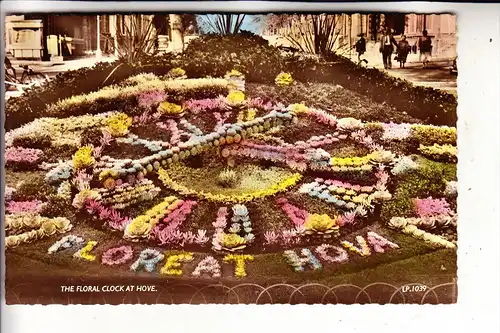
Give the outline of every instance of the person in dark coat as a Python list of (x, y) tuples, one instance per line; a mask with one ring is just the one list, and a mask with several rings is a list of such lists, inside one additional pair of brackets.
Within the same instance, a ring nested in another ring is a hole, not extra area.
[(400, 64), (400, 68), (405, 68), (405, 64), (407, 59), (407, 57), (411, 50), (411, 47), (408, 42), (405, 35), (402, 35), (402, 37), (398, 44), (398, 53), (397, 57)]
[(423, 35), (419, 40), (418, 45), (419, 43), (420, 57), (421, 62), (422, 60), (423, 66), (424, 68), (428, 68), (428, 65), (431, 59), (432, 46), (432, 42), (430, 36), (429, 38), (427, 30), (423, 30)]
[(379, 50), (382, 54), (383, 58), (384, 69), (388, 69), (392, 68), (392, 65), (391, 56), (394, 51), (394, 46), (398, 47), (398, 45), (392, 34), (390, 30), (391, 29), (387, 27), (384, 32), (384, 33), (380, 39), (380, 46)]
[(362, 33), (358, 35), (359, 39), (354, 46), (358, 55), (358, 64), (360, 64), (363, 60), (363, 62), (367, 63), (369, 62), (365, 59), (361, 59), (361, 57), (366, 51), (366, 41), (364, 38), (364, 34)]

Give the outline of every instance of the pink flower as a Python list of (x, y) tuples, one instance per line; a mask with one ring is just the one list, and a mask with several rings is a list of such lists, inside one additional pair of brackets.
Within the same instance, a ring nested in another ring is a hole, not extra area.
[(102, 131), (103, 136), (101, 138), (100, 142), (102, 147), (104, 147), (110, 144), (114, 139), (110, 132), (104, 129)]
[(81, 170), (79, 171), (78, 171), (74, 179), (73, 178), (73, 183), (80, 191), (86, 188), (89, 184), (92, 179), (92, 175), (87, 174), (85, 171)]
[(125, 226), (130, 222), (130, 219), (125, 217), (125, 218), (120, 215), (120, 213), (112, 208), (106, 208), (100, 203), (96, 201), (91, 199), (86, 201), (85, 206), (89, 214), (94, 215), (98, 215), (99, 219), (106, 224), (111, 228), (117, 230), (124, 230)]
[(156, 225), (151, 232), (150, 238), (158, 240), (163, 245), (173, 241), (181, 242), (181, 244), (187, 243), (190, 244), (195, 242), (196, 236), (192, 232), (184, 233), (180, 232), (178, 229), (182, 223), (186, 220), (187, 216), (192, 213), (192, 207), (198, 204), (194, 201), (181, 201), (168, 216), (163, 219), (162, 223)]
[(40, 213), (43, 208), (44, 204), (43, 202), (38, 200), (33, 200), (35, 201), (24, 201), (22, 202), (10, 201), (7, 206), (7, 212), (12, 214), (28, 212), (36, 213)]
[(436, 215), (451, 215), (452, 213), (451, 209), (450, 209), (449, 205), (444, 198), (438, 199), (434, 199), (430, 197), (426, 199), (413, 199), (414, 206), (414, 210), (417, 216), (422, 217), (426, 217)]
[(227, 112), (223, 114), (222, 114), (218, 112), (214, 112), (213, 114), (216, 119), (217, 122), (215, 126), (214, 131), (217, 131), (225, 122), (231, 115), (231, 112)]
[(145, 112), (140, 115), (133, 118), (133, 122), (138, 125), (144, 125), (148, 123), (152, 118), (149, 112)]
[(120, 265), (125, 263), (132, 259), (133, 255), (133, 251), (132, 247), (127, 245), (113, 248), (112, 248), (103, 253), (102, 258), (102, 263), (106, 265)]
[(37, 164), (41, 159), (43, 155), (43, 151), (39, 149), (26, 148), (20, 147), (10, 147), (6, 149), (5, 156), (5, 161), (8, 163), (12, 163)]
[(102, 207), (101, 204), (93, 199), (90, 199), (86, 201), (86, 208), (88, 213), (94, 215), (92, 214), (96, 214), (100, 209)]
[(222, 229), (226, 227), (227, 223), (227, 218), (228, 212), (227, 207), (220, 207), (217, 214), (217, 218), (213, 225), (216, 229)]
[(198, 233), (195, 238), (194, 241), (196, 244), (202, 245), (209, 241), (209, 239), (206, 235), (207, 231), (205, 230), (200, 229), (199, 231), (198, 229)]
[(167, 128), (170, 132), (171, 134), (170, 143), (175, 146), (176, 145), (180, 143), (181, 139), (182, 131), (179, 130), (177, 124), (174, 120), (170, 119), (168, 119), (167, 122)]
[(302, 210), (295, 206), (282, 199), (283, 200), (280, 200), (278, 204), (281, 205), (281, 208), (294, 224), (296, 226), (302, 226), (309, 215), (309, 214), (306, 210)]
[(343, 215), (340, 218), (338, 224), (339, 222), (339, 226), (343, 226), (349, 224), (354, 224), (356, 215), (355, 211), (350, 211), (352, 212), (347, 212)]
[(185, 103), (186, 108), (190, 110), (192, 113), (196, 114), (202, 112), (212, 111), (216, 110), (221, 111), (228, 110), (230, 107), (226, 102), (224, 98), (217, 98), (215, 99), (188, 100)]
[(138, 102), (139, 105), (143, 107), (150, 107), (161, 102), (165, 100), (166, 96), (165, 92), (159, 91), (149, 91), (151, 92), (146, 92), (139, 94), (137, 98)]
[(264, 103), (262, 99), (260, 98), (254, 98), (247, 100), (246, 105), (249, 108), (263, 109), (262, 110), (268, 111), (272, 110), (273, 107), (271, 103), (270, 102)]

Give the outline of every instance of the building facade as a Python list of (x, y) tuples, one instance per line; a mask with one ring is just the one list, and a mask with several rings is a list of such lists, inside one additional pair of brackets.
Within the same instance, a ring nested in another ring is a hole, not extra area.
[[(116, 55), (119, 47), (118, 36), (136, 26), (131, 24), (132, 15), (68, 15), (42, 14), (40, 15), (16, 15), (6, 16), (5, 31), (5, 45), (6, 53), (17, 59), (27, 59), (48, 60), (59, 57), (64, 59), (89, 55)], [(180, 15), (165, 14), (163, 15), (133, 15), (140, 16), (140, 22), (145, 26), (152, 23), (154, 27), (150, 34), (157, 36), (157, 48), (159, 52), (179, 51), (183, 49), (184, 43), (184, 37), (179, 27)]]
[[(331, 49), (340, 53), (350, 51), (355, 43), (358, 35), (362, 33), (368, 41), (375, 43), (379, 38), (384, 27), (389, 26), (397, 39), (404, 33), (411, 45), (415, 45), (425, 29), (432, 39), (433, 57), (451, 59), (457, 56), (457, 35), (456, 16), (449, 14), (350, 14), (337, 15), (334, 33), (338, 36)], [(300, 35), (305, 31), (304, 24), (308, 24), (305, 17), (289, 22), (278, 27), (266, 28), (263, 32), (264, 37), (273, 45), (294, 46), (289, 40), (290, 37), (300, 41), (302, 47), (311, 42)]]

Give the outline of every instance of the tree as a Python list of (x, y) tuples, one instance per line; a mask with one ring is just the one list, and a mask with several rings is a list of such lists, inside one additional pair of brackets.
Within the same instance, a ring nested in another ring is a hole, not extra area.
[(302, 51), (322, 55), (326, 55), (337, 50), (346, 45), (339, 45), (337, 42), (339, 37), (343, 30), (342, 24), (344, 19), (344, 15), (338, 14), (331, 15), (323, 14), (307, 14), (277, 15), (273, 14), (267, 16), (265, 24), (268, 29), (275, 29), (280, 30), (282, 35), (295, 47)]
[(182, 29), (185, 35), (186, 34), (195, 34), (199, 33), (199, 27), (198, 23), (197, 16), (196, 14), (183, 14), (181, 15), (182, 19)]
[(198, 22), (197, 19), (197, 15), (193, 14), (185, 14), (181, 15), (181, 20), (180, 31), (182, 42), (182, 50), (184, 53), (185, 45), (185, 36), (189, 34), (197, 34), (199, 30)]

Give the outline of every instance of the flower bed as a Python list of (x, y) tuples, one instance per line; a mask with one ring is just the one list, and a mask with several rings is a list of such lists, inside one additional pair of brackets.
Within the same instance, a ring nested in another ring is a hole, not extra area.
[[(53, 245), (43, 248), (43, 255), (66, 256), (71, 248), (71, 258), (81, 265), (104, 265), (120, 271), (155, 273), (170, 276), (249, 279), (256, 272), (252, 267), (262, 253), (279, 253), (285, 269), (294, 272), (329, 270), (328, 265), (343, 265), (380, 256), (402, 255), (410, 243), (422, 242), (423, 252), (441, 248), (456, 249), (456, 159), (440, 159), (456, 149), (456, 132), (454, 128), (408, 123), (395, 123), (354, 118), (302, 103), (282, 104), (275, 100), (251, 97), (223, 79), (185, 79), (171, 75), (166, 81), (150, 74), (134, 75), (120, 83), (92, 93), (68, 98), (48, 107), (58, 118), (40, 118), (6, 134), (9, 159), (14, 162), (13, 152), (37, 152), (20, 173), (13, 164), (7, 164), (7, 173), (21, 177), (27, 171), (40, 171), (44, 186), (34, 182), (11, 190), (8, 204), (8, 249), (22, 249), (28, 243), (45, 239)], [(52, 162), (44, 162), (34, 145), (65, 146), (72, 146), (70, 155), (56, 155), (50, 149), (42, 156)], [(289, 94), (299, 82), (285, 71), (275, 81)], [(139, 112), (126, 109), (113, 112), (107, 107), (118, 100), (133, 100)], [(63, 117), (76, 108), (93, 114)], [(436, 147), (442, 147), (447, 153), (439, 154)], [(242, 77), (235, 71), (227, 75)], [(72, 235), (58, 235), (71, 231)]]

